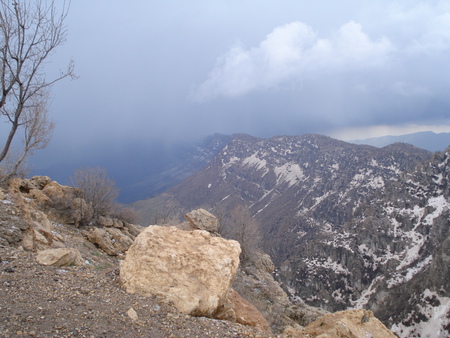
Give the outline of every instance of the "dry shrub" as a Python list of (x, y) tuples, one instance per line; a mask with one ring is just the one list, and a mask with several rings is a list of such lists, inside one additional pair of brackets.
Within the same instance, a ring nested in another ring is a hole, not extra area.
[(112, 216), (118, 219), (131, 224), (135, 224), (139, 222), (140, 217), (137, 211), (133, 208), (120, 205), (117, 205), (115, 210), (112, 212)]

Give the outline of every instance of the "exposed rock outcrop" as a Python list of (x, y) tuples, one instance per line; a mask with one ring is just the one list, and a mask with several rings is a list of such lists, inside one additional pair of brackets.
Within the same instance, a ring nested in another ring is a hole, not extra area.
[[(78, 189), (73, 187), (61, 185), (46, 176), (36, 176), (29, 179), (14, 178), (9, 181), (8, 190), (17, 201), (11, 209), (18, 209), (13, 213), (23, 213), (26, 217), (18, 217), (13, 214), (9, 217), (4, 216), (0, 217), (0, 225), (2, 222), (15, 223), (6, 230), (0, 227), (0, 242), (21, 245), (25, 250), (35, 251), (61, 247), (65, 247), (60, 238), (53, 236), (51, 223), (49, 217), (54, 221), (79, 226), (83, 221), (90, 220), (88, 228), (83, 232), (88, 239), (110, 255), (115, 256), (122, 254), (128, 249), (137, 235), (142, 231), (143, 227), (125, 222), (116, 218), (103, 216), (93, 219), (93, 209), (84, 199), (80, 198)], [(5, 198), (7, 196), (2, 192)]]
[(307, 305), (302, 302), (294, 304), (290, 301), (286, 293), (274, 279), (272, 275), (273, 264), (269, 255), (265, 254), (257, 253), (253, 263), (244, 267), (240, 267), (233, 283), (233, 288), (243, 297), (256, 307), (262, 313), (269, 323), (273, 333), (283, 332), (286, 327), (290, 327), (298, 330), (324, 315), (329, 313), (328, 311)]
[[(223, 316), (220, 314), (216, 315), (216, 318), (221, 319), (225, 319), (234, 321), (241, 324), (255, 327), (264, 332), (270, 332), (271, 330), (269, 324), (262, 314), (252, 304), (242, 297), (234, 290), (230, 288), (230, 292), (228, 294), (228, 304), (224, 307)], [(227, 317), (231, 314), (231, 318)]]
[(147, 296), (156, 295), (161, 297), (167, 302), (171, 302), (182, 312), (189, 315), (213, 317), (226, 300), (234, 277), (239, 264), (240, 247), (238, 242), (217, 237), (213, 237), (206, 231), (199, 230), (189, 231), (180, 230), (174, 227), (148, 226), (135, 240), (120, 265), (120, 280), (127, 292)]
[(362, 310), (356, 310), (342, 311), (326, 315), (313, 322), (305, 328), (299, 331), (291, 328), (284, 332), (285, 336), (292, 337), (321, 337), (325, 338), (344, 337), (355, 338), (362, 337), (385, 338), (395, 338), (396, 336), (381, 323), (378, 319), (374, 317), (372, 311)]
[(213, 215), (209, 212), (203, 209), (196, 209), (186, 214), (185, 217), (189, 222), (194, 229), (205, 230), (212, 233), (217, 233), (219, 226), (219, 220)]
[(112, 227), (105, 227), (101, 228), (97, 227), (93, 227), (84, 232), (88, 240), (97, 245), (104, 251), (109, 255), (114, 256), (125, 253), (133, 243), (134, 236), (127, 231), (121, 231), (120, 229)]
[[(75, 188), (60, 185), (56, 182), (51, 181), (46, 177), (34, 177), (26, 180), (15, 178), (9, 181), (7, 186), (0, 187), (0, 247), (9, 247), (14, 248), (19, 252), (30, 251), (36, 253), (36, 259), (39, 263), (47, 265), (72, 265), (85, 264), (89, 266), (99, 266), (103, 268), (114, 262), (115, 258), (106, 258), (107, 254), (100, 251), (83, 236), (84, 231), (97, 228), (98, 224), (93, 222), (89, 225), (84, 224), (82, 229), (78, 229), (70, 215), (71, 211), (79, 207), (79, 201), (86, 202), (78, 197)], [(121, 228), (112, 227), (110, 231), (104, 230), (113, 241), (118, 243), (113, 254), (117, 255), (127, 250), (129, 246), (142, 227), (118, 221), (111, 222), (121, 226)], [(84, 253), (82, 259), (77, 252), (79, 251)], [(110, 263), (100, 263), (108, 260)]]
[(38, 210), (32, 210), (29, 214), (29, 227), (25, 232), (23, 237), (22, 244), (23, 248), (31, 251), (42, 250), (51, 247), (53, 243), (54, 237), (51, 230), (51, 224), (46, 215), (46, 214)]

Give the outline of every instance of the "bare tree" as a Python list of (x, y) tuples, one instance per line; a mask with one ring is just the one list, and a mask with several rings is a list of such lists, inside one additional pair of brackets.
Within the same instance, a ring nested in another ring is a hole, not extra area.
[[(59, 45), (65, 42), (67, 34), (67, 30), (64, 22), (68, 13), (68, 6), (64, 1), (59, 12), (54, 1), (40, 0), (31, 1), (25, 0), (0, 0), (0, 116), (9, 126), (9, 132), (0, 151), (0, 163), (6, 158), (17, 132), (20, 127), (25, 129), (25, 136), (24, 157), (28, 155), (31, 150), (39, 149), (47, 145), (53, 126), (46, 118), (46, 111), (49, 89), (56, 82), (67, 77), (75, 78), (73, 61), (69, 62), (67, 69), (51, 80), (47, 80), (44, 71), (45, 63)], [(37, 138), (41, 141), (36, 143)], [(40, 131), (36, 134), (36, 130)], [(23, 157), (19, 156), (19, 160)]]
[(45, 148), (49, 142), (54, 128), (54, 124), (48, 117), (47, 105), (48, 95), (37, 95), (32, 98), (32, 104), (23, 111), (21, 118), (21, 124), (23, 127), (23, 133), (22, 142), (23, 148), (18, 152), (12, 153), (10, 151), (5, 160), (6, 164), (2, 166), (5, 180), (13, 176), (25, 176), (26, 171), (25, 160), (30, 155), (36, 150)]
[(241, 260), (245, 263), (250, 262), (255, 254), (259, 251), (259, 222), (253, 217), (251, 215), (247, 206), (243, 205), (239, 205), (232, 210), (228, 219), (225, 219), (224, 231), (226, 236), (236, 240), (240, 243), (242, 252), (241, 253)]
[(93, 168), (83, 168), (76, 170), (72, 179), (73, 183), (80, 191), (80, 197), (84, 199), (92, 208), (94, 212), (94, 216), (98, 216), (102, 215), (106, 216), (114, 213), (117, 206), (116, 200), (119, 194), (119, 190), (116, 186), (114, 180), (108, 177), (106, 169), (98, 167)]

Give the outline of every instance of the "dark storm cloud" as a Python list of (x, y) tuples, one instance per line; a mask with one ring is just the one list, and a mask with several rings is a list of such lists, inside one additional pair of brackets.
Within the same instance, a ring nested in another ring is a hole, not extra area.
[[(345, 23), (326, 36), (320, 35), (315, 28), (298, 21), (276, 27), (256, 46), (246, 47), (239, 43), (217, 59), (216, 64), (204, 81), (193, 90), (191, 98), (199, 102), (209, 102), (221, 97), (233, 100), (253, 92), (266, 97), (268, 92), (277, 92), (279, 106), (284, 107), (284, 102), (291, 102), (291, 114), (287, 107), (283, 117), (300, 123), (303, 118), (307, 128), (319, 130), (321, 125), (323, 130), (353, 126), (417, 124), (447, 123), (450, 104), (446, 90), (449, 84), (447, 55), (450, 50), (450, 7), (442, 2), (433, 3), (417, 3), (403, 8), (398, 2), (384, 9), (378, 8), (379, 15), (373, 15), (380, 24), (377, 31), (372, 21), (366, 24), (374, 33), (365, 32), (364, 23), (352, 21)], [(436, 109), (437, 101), (440, 108)], [(260, 119), (266, 116), (260, 114)]]
[(446, 1), (330, 1), (318, 2), (286, 0), (280, 1), (231, 1), (205, 0), (161, 2), (147, 1), (132, 2), (97, 0), (72, 2), (67, 24), (69, 33), (67, 41), (56, 53), (48, 67), (49, 77), (73, 57), (79, 79), (59, 83), (53, 87), (50, 112), (56, 123), (53, 141), (40, 157), (46, 160), (63, 152), (65, 156), (91, 156), (92, 150), (107, 143), (112, 152), (128, 142), (174, 141), (205, 136), (215, 132), (230, 133), (245, 132), (260, 136), (314, 132), (339, 135), (335, 130), (344, 129), (347, 134), (356, 129), (370, 128), (377, 132), (408, 126), (408, 131), (425, 125), (431, 128), (439, 125), (449, 128), (450, 84), (448, 55), (450, 51), (450, 4)]

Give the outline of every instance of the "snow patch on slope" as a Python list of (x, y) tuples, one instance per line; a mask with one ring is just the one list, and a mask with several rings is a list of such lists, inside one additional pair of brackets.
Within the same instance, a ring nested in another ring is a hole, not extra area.
[[(418, 305), (417, 314), (415, 310), (409, 314), (409, 318), (398, 324), (394, 324), (391, 329), (396, 334), (400, 337), (421, 337), (425, 338), (444, 337), (448, 337), (448, 328), (450, 325), (450, 298), (440, 296), (435, 292), (426, 289), (420, 296), (421, 300), (420, 305)], [(404, 323), (414, 321), (414, 318), (420, 318), (424, 316), (427, 320), (416, 323), (412, 327)]]
[(265, 159), (261, 159), (257, 156), (256, 152), (255, 154), (253, 154), (249, 157), (245, 158), (242, 162), (244, 166), (245, 165), (250, 167), (254, 167), (257, 169), (255, 170), (266, 169), (266, 174), (268, 171), (267, 166), (267, 162)]
[(445, 211), (449, 209), (450, 205), (446, 200), (444, 196), (437, 196), (439, 197), (434, 197), (429, 199), (428, 202), (428, 206), (432, 206), (435, 210), (431, 213), (426, 216), (424, 220), (424, 224), (428, 225), (432, 225), (435, 218), (439, 216)]
[(384, 279), (384, 277), (382, 276), (378, 276), (374, 279), (373, 279), (371, 283), (367, 289), (362, 292), (360, 297), (356, 300), (350, 300), (350, 304), (351, 303), (353, 307), (349, 309), (360, 309), (364, 308), (365, 305), (367, 305), (371, 297), (376, 291), (376, 284)]
[(425, 258), (425, 259), (414, 266), (409, 268), (405, 271), (401, 273), (397, 273), (393, 274), (391, 278), (387, 281), (388, 288), (405, 283), (412, 279), (416, 274), (422, 271), (431, 264), (432, 260), (432, 256), (431, 255)]
[(277, 176), (277, 182), (278, 184), (287, 182), (289, 186), (290, 187), (295, 184), (304, 177), (304, 174), (302, 168), (297, 164), (287, 163), (283, 165), (278, 167), (274, 168), (275, 173)]

